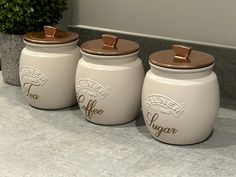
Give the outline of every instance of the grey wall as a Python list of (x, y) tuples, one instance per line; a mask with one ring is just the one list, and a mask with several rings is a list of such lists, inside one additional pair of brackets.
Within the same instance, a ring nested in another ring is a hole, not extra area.
[(235, 33), (236, 25), (236, 9), (235, 11), (236, 4), (236, 0), (229, 0), (225, 1), (219, 0), (207, 0), (203, 1), (191, 0), (179, 0), (177, 1), (169, 0), (92, 0), (69, 0), (69, 7), (70, 25), (78, 25), (87, 28), (92, 28), (96, 27), (101, 28), (105, 28), (130, 32), (139, 33), (142, 35), (152, 35), (161, 38), (174, 38), (174, 40), (186, 40), (192, 42), (209, 43), (215, 45), (225, 45), (228, 47), (236, 47), (236, 37)]
[(69, 14), (70, 16), (69, 10), (69, 9), (65, 11), (62, 16), (63, 16), (58, 25), (57, 26), (58, 28), (63, 30), (67, 30), (67, 26), (69, 25), (70, 18)]

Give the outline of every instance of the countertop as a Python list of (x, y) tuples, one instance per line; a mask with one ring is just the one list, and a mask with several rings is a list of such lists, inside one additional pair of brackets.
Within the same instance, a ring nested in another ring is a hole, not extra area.
[(20, 87), (5, 84), (0, 75), (0, 177), (152, 177), (156, 176), (165, 177), (211, 177), (220, 176), (225, 177), (232, 176), (236, 176), (236, 110), (233, 110), (220, 108), (213, 135), (206, 141), (197, 145), (185, 146), (174, 146), (161, 143), (152, 138), (144, 124), (141, 113), (136, 120), (127, 124), (118, 126), (101, 126), (89, 123), (83, 117), (77, 105), (66, 109), (49, 111), (36, 109), (28, 105), (24, 97)]

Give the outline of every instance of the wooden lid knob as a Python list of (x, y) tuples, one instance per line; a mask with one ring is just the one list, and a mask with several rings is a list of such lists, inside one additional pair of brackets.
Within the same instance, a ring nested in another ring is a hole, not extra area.
[(176, 61), (189, 62), (189, 56), (192, 50), (192, 48), (187, 46), (179, 45), (173, 45), (174, 56), (174, 60)]
[(58, 30), (57, 29), (57, 28), (50, 26), (44, 26), (43, 29), (44, 29), (44, 33), (45, 37), (54, 38)]
[(116, 48), (116, 45), (118, 41), (118, 37), (113, 35), (105, 34), (103, 35), (102, 36), (103, 42), (103, 46), (106, 47), (112, 48)]

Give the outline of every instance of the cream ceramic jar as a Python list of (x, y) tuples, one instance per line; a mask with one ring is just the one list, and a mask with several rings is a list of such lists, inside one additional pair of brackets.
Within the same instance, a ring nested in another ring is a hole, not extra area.
[(110, 125), (121, 124), (126, 123), (134, 119), (137, 115), (139, 113), (141, 101), (141, 93), (144, 76), (144, 71), (142, 63), (138, 56), (139, 45), (135, 42), (123, 39), (119, 39), (115, 36), (109, 35), (103, 35), (103, 38), (89, 41), (85, 43), (81, 46), (82, 57), (78, 64), (75, 81), (77, 100), (80, 108), (85, 118), (89, 121), (97, 124)]
[(184, 46), (174, 45), (172, 50), (161, 51), (152, 54), (149, 61), (151, 68), (146, 74), (142, 92), (142, 110), (146, 125), (152, 136), (159, 141), (171, 144), (178, 144), (182, 145), (198, 143), (204, 141), (211, 133), (217, 116), (219, 105), (219, 89), (217, 77), (212, 69), (214, 65), (214, 57), (206, 53), (197, 51), (191, 51), (191, 48)]
[(66, 32), (58, 30), (56, 28), (48, 26), (44, 26), (44, 31), (40, 32), (35, 32), (27, 33), (24, 37), (24, 42), (26, 46), (22, 51), (20, 59), (20, 80), (23, 92), (26, 97), (29, 104), (35, 107), (45, 109), (58, 109), (67, 107), (71, 106), (76, 103), (76, 98), (74, 84), (74, 79), (77, 65), (78, 61), (81, 56), (79, 47), (77, 46), (78, 38), (78, 34), (71, 32)]

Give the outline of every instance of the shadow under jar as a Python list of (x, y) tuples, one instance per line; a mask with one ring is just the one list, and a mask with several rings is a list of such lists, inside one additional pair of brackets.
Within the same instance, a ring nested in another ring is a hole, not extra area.
[(20, 61), (20, 80), (23, 92), (26, 97), (29, 104), (37, 108), (46, 109), (59, 109), (68, 107), (74, 105), (76, 102), (76, 98), (74, 84), (74, 79), (77, 65), (78, 61), (81, 56), (79, 47), (77, 46), (78, 40), (78, 34), (70, 32), (61, 31), (53, 27), (45, 26), (44, 31), (34, 32), (27, 33), (24, 37), (24, 42), (26, 46), (22, 51)]
[(217, 77), (213, 71), (214, 61), (214, 57), (206, 53), (193, 50), (190, 47), (178, 45), (174, 45), (172, 50), (168, 50), (156, 52), (150, 55), (149, 61), (151, 68), (146, 74), (143, 87), (142, 96), (142, 109), (146, 125), (149, 131), (154, 138), (162, 142), (173, 144), (185, 145), (198, 143), (204, 141), (210, 134), (213, 128), (217, 116), (219, 105), (219, 89)]
[(86, 42), (81, 45), (82, 58), (78, 63), (76, 74), (76, 90), (77, 100), (84, 117), (89, 121), (97, 124), (110, 125), (123, 124), (132, 121), (137, 115), (139, 113), (141, 101), (141, 93), (144, 76), (144, 71), (142, 63), (138, 56), (139, 45), (135, 42), (123, 39), (118, 39), (118, 37), (111, 35), (103, 35), (102, 39), (97, 39)]

